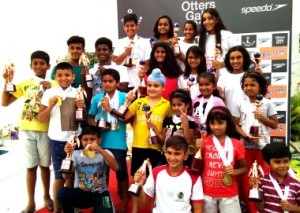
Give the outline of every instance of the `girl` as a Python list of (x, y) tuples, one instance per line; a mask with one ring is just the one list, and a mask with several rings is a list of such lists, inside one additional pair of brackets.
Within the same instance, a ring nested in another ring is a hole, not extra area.
[[(217, 10), (213, 8), (207, 8), (202, 14), (201, 19), (201, 23), (199, 33), (199, 46), (204, 52), (207, 58), (208, 68), (212, 67), (218, 70), (224, 67), (225, 65), (223, 61), (226, 54), (230, 47), (238, 45), (238, 41), (232, 32), (228, 31), (223, 23), (221, 18)], [(220, 77), (225, 71), (225, 69), (221, 69)]]
[(192, 100), (197, 96), (199, 95), (199, 90), (197, 84), (197, 78), (201, 73), (206, 72), (206, 60), (204, 54), (201, 49), (197, 46), (191, 46), (187, 51), (185, 59), (185, 72), (181, 75), (179, 76), (178, 81), (178, 88), (186, 88), (190, 90), (190, 93)]
[(185, 56), (189, 47), (197, 45), (195, 38), (197, 35), (198, 34), (197, 25), (194, 20), (189, 20), (184, 23), (183, 30), (184, 38), (180, 40), (179, 39), (179, 44), (181, 51)]
[(166, 15), (162, 15), (164, 16), (159, 17), (156, 22), (153, 30), (154, 34), (154, 37), (160, 42), (164, 42), (168, 43), (171, 42), (171, 41), (174, 36), (174, 28), (173, 23), (170, 17)]
[[(165, 151), (165, 144), (170, 136), (175, 135), (183, 136), (186, 140), (188, 144), (192, 144), (194, 135), (195, 125), (194, 119), (188, 115), (188, 111), (190, 110), (192, 101), (190, 97), (189, 92), (183, 89), (178, 89), (171, 93), (170, 97), (170, 101), (171, 107), (173, 113), (172, 117), (168, 117), (164, 119), (163, 126), (162, 134), (158, 134), (160, 141), (163, 141), (163, 151)], [(166, 159), (163, 154), (161, 164), (167, 164)]]
[(157, 68), (161, 69), (162, 72), (166, 79), (166, 86), (161, 96), (168, 100), (171, 93), (172, 92), (177, 89), (177, 84), (178, 78), (179, 76), (182, 72), (170, 47), (167, 43), (163, 42), (157, 42), (153, 47), (150, 57), (148, 70), (145, 75), (149, 76), (150, 75), (153, 69)]
[[(270, 99), (264, 98), (260, 101), (256, 100), (257, 95), (265, 96), (267, 92), (268, 85), (266, 80), (263, 75), (257, 72), (246, 72), (241, 81), (241, 86), (246, 96), (244, 99), (233, 111), (234, 120), (236, 124), (236, 129), (240, 136), (241, 136), (241, 140), (244, 144), (246, 151), (246, 157), (247, 167), (249, 170), (256, 159), (257, 164), (261, 166), (265, 173), (269, 172), (269, 168), (264, 162), (261, 151), (264, 146), (269, 143), (269, 135), (268, 128), (276, 129), (278, 124), (276, 113), (277, 113)], [(248, 175), (244, 175), (241, 182), (240, 198), (247, 202), (248, 192), (249, 192)], [(249, 134), (250, 128), (254, 123), (255, 119), (258, 120), (261, 129), (261, 133), (259, 138), (253, 136)], [(252, 202), (248, 202), (248, 208), (251, 212), (255, 212), (255, 206)]]
[(202, 94), (194, 99), (192, 104), (193, 108), (193, 116), (197, 125), (198, 128), (201, 129), (205, 126), (207, 118), (207, 116), (212, 107), (217, 106), (225, 106), (224, 102), (223, 101), (220, 97), (218, 90), (216, 88), (216, 79), (214, 74), (206, 72), (202, 73), (198, 76), (197, 81), (199, 85), (199, 90)]
[(238, 189), (236, 180), (236, 176), (246, 173), (246, 162), (244, 157), (245, 153), (245, 150), (242, 143), (238, 140), (231, 138), (232, 134), (235, 130), (235, 125), (230, 112), (226, 107), (220, 106), (212, 108), (208, 115), (206, 122), (208, 136), (204, 139), (200, 139), (196, 141), (196, 147), (201, 149), (203, 160), (203, 166), (202, 181), (205, 200), (203, 212), (217, 212), (224, 213), (233, 212), (237, 213), (241, 212), (238, 195)]

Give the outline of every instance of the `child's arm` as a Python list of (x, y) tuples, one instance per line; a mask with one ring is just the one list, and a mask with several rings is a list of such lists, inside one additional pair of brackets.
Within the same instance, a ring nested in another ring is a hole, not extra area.
[(97, 126), (95, 119), (95, 116), (89, 114), (88, 117), (88, 124), (93, 126)]
[(193, 211), (191, 212), (196, 213), (202, 213), (203, 211), (203, 203), (201, 202), (192, 202), (192, 207)]
[(278, 125), (277, 115), (276, 117), (276, 115), (272, 115), (268, 117), (263, 116), (260, 111), (255, 111), (254, 113), (254, 117), (263, 124), (268, 127), (273, 128), (271, 129), (276, 129)]
[(237, 160), (237, 168), (235, 168), (231, 165), (225, 167), (225, 173), (229, 174), (233, 176), (236, 176), (241, 175), (246, 173), (247, 171), (246, 161), (244, 157), (243, 159), (239, 160)]
[(282, 208), (284, 211), (293, 212), (300, 212), (300, 206), (294, 205), (290, 203), (286, 200), (281, 200), (280, 204)]
[(2, 94), (2, 101), (1, 105), (3, 106), (7, 106), (14, 102), (17, 98), (10, 93), (11, 92), (6, 92), (5, 89), (3, 89)]
[(260, 211), (264, 210), (265, 203), (263, 202), (265, 201), (260, 201), (262, 202), (255, 202), (256, 209)]
[(250, 135), (244, 132), (244, 131), (239, 125), (240, 118), (238, 117), (233, 116), (233, 119), (235, 123), (235, 128), (238, 134), (242, 137), (246, 139), (249, 139), (250, 136), (248, 136)]
[(188, 117), (187, 112), (188, 111), (184, 112), (181, 111), (181, 115), (182, 125), (184, 137), (189, 145), (192, 144), (194, 135), (194, 129), (190, 129)]
[(52, 110), (57, 103), (58, 101), (58, 97), (54, 96), (49, 99), (49, 105), (48, 107), (44, 105), (41, 105), (40, 108), (38, 116), (38, 121), (40, 122), (44, 122), (49, 121), (50, 117), (50, 114)]
[[(146, 180), (146, 175), (145, 171), (144, 173), (138, 170), (135, 174), (133, 180), (134, 178), (134, 182), (139, 184), (142, 187), (144, 184)], [(140, 191), (139, 195), (138, 200), (139, 205), (141, 206), (145, 205), (148, 202), (146, 194), (143, 189), (143, 187)]]

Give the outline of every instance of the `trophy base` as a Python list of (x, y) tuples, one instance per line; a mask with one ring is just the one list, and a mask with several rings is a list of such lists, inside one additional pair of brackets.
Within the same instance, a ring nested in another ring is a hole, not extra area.
[(141, 98), (142, 97), (146, 97), (147, 95), (147, 87), (141, 86), (139, 86), (139, 97)]
[(73, 173), (72, 169), (73, 165), (73, 163), (71, 159), (69, 158), (65, 158), (62, 162), (61, 167), (59, 171), (62, 173), (64, 173), (68, 174)]
[(149, 140), (149, 144), (157, 144), (158, 142), (158, 138), (155, 134), (155, 136), (150, 136)]
[(133, 196), (139, 196), (140, 191), (142, 187), (136, 183), (132, 183), (134, 184), (131, 184), (128, 190)]
[(8, 92), (15, 92), (16, 90), (16, 86), (15, 85), (11, 83), (7, 83), (5, 86), (5, 91)]
[(254, 137), (259, 137), (259, 126), (251, 126), (250, 129), (250, 135)]
[(102, 120), (98, 121), (98, 125), (97, 126), (102, 130), (107, 131), (105, 130), (110, 130), (111, 128), (111, 127), (110, 123), (106, 122), (105, 120), (101, 119)]
[(121, 105), (116, 112), (115, 112), (118, 117), (124, 118), (128, 110), (128, 108), (126, 106), (122, 105)]
[(85, 80), (86, 82), (90, 82), (93, 81), (93, 76), (90, 74), (86, 74), (85, 76)]
[(252, 188), (251, 190), (250, 188), (249, 195), (248, 199), (253, 202), (261, 202), (262, 200), (262, 195), (260, 191), (256, 188)]
[(199, 174), (201, 174), (202, 170), (202, 159), (198, 158), (196, 158), (194, 157), (189, 170), (194, 173)]
[(77, 109), (75, 113), (75, 121), (83, 121), (87, 120), (87, 118), (86, 111), (82, 109)]

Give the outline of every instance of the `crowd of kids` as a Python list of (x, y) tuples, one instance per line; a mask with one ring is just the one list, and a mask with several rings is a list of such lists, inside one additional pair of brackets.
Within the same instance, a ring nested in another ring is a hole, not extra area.
[[(193, 212), (197, 213), (260, 212), (300, 212), (300, 183), (289, 174), (291, 154), (286, 145), (270, 143), (269, 129), (276, 129), (278, 124), (276, 110), (271, 101), (267, 98), (268, 84), (257, 61), (252, 60), (246, 48), (238, 44), (235, 35), (227, 30), (217, 10), (210, 8), (203, 11), (199, 28), (194, 21), (187, 21), (183, 27), (183, 38), (179, 39), (177, 30), (169, 16), (165, 15), (158, 18), (153, 29), (154, 35), (150, 40), (137, 35), (141, 23), (136, 14), (126, 14), (122, 20), (124, 32), (128, 35), (113, 44), (109, 38), (101, 37), (95, 41), (95, 55), (97, 63), (91, 64), (83, 60), (85, 49), (85, 38), (78, 36), (72, 36), (67, 40), (68, 50), (70, 58), (68, 62), (60, 61), (52, 68), (51, 79), (46, 75), (50, 67), (50, 57), (46, 52), (38, 50), (31, 54), (30, 67), (33, 72), (32, 77), (17, 84), (14, 90), (8, 90), (8, 85), (13, 79), (13, 68), (4, 70), (3, 75), (5, 86), (2, 92), (2, 106), (8, 106), (19, 98), (24, 97), (24, 104), (21, 115), (20, 130), (20, 139), (24, 144), (24, 149), (28, 203), (22, 212), (27, 213), (35, 212), (36, 208), (34, 197), (38, 166), (41, 171), (45, 205), (49, 211), (69, 213), (92, 207), (94, 212), (102, 212), (137, 213), (142, 205), (150, 202), (149, 212)], [(114, 202), (108, 187), (111, 168), (116, 174), (117, 191), (122, 203)], [(127, 129), (132, 125), (133, 137), (129, 172), (127, 156)], [(257, 189), (261, 196), (255, 201), (249, 199), (249, 191)], [(54, 180), (50, 196), (50, 172), (49, 167), (52, 163), (54, 172)], [(264, 174), (253, 170), (254, 165), (259, 165)], [(201, 162), (196, 166), (195, 161)], [(253, 174), (249, 179), (249, 172)]]

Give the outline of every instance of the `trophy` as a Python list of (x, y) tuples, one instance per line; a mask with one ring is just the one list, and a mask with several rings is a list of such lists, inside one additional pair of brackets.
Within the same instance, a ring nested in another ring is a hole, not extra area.
[[(142, 188), (140, 183), (134, 182), (136, 183), (131, 184), (128, 190), (131, 194), (135, 196), (139, 196), (139, 195), (141, 188)], [(151, 167), (149, 165), (150, 162), (149, 159), (146, 159), (141, 166), (138, 171), (140, 171), (143, 175), (146, 171), (146, 168), (148, 164), (149, 173), (150, 171), (151, 173)]]
[[(101, 116), (97, 126), (102, 130), (108, 130), (112, 127), (111, 126), (104, 118), (104, 114), (106, 111), (104, 107), (102, 107), (101, 106), (101, 100), (98, 104), (98, 107), (101, 107), (101, 113)], [(106, 94), (105, 92), (103, 97), (105, 97), (105, 93)]]
[[(139, 98), (144, 97), (148, 96), (147, 95), (147, 88), (145, 82), (143, 78), (141, 78), (140, 84), (138, 90), (139, 88), (138, 96)], [(141, 70), (142, 69), (145, 71), (146, 70), (145, 63), (144, 61), (140, 61)]]
[[(151, 127), (150, 130), (150, 136), (148, 140), (148, 141), (150, 145), (153, 144), (157, 144), (158, 142), (158, 138), (153, 129)], [(150, 119), (151, 115), (150, 106), (148, 104), (144, 104), (142, 107), (142, 111), (144, 111), (147, 119), (147, 122), (150, 122), (151, 121), (151, 117)]]
[(134, 96), (138, 88), (139, 87), (135, 87), (135, 88), (128, 93), (127, 92), (126, 99), (126, 100), (124, 104), (119, 107), (117, 111), (114, 112), (114, 114), (115, 114), (119, 117), (124, 118), (126, 113), (127, 113), (128, 109), (128, 107), (130, 104), (132, 100), (131, 101), (132, 96)]
[(254, 59), (257, 65), (258, 63), (259, 65), (260, 60), (261, 59), (259, 59), (261, 55), (259, 55), (261, 54), (257, 52), (255, 53), (254, 54)]
[(190, 90), (191, 86), (192, 86), (194, 81), (195, 81), (195, 77), (191, 76), (188, 78), (187, 87), (187, 89)]
[[(190, 171), (192, 171), (192, 172), (197, 174), (201, 174), (202, 168), (202, 163), (201, 148), (199, 148), (199, 149), (196, 153), (193, 159), (190, 167)], [(200, 135), (198, 135), (199, 139), (201, 137), (203, 140), (207, 135), (207, 133), (206, 128), (203, 127), (200, 131)]]
[[(79, 65), (81, 65), (85, 67), (88, 67), (90, 63), (90, 62), (87, 56), (83, 53), (82, 54), (80, 57), (79, 61)], [(87, 82), (92, 82), (93, 80), (93, 75), (88, 73), (89, 74), (86, 74), (84, 78), (86, 79), (83, 79)]]
[[(262, 200), (262, 194), (259, 190), (258, 187), (258, 183), (254, 183), (252, 190), (251, 188), (249, 192), (249, 197), (247, 198), (251, 201), (256, 202), (261, 202)], [(264, 173), (261, 166), (257, 164), (257, 163), (256, 159), (253, 163), (251, 168), (249, 172), (249, 177), (252, 177), (256, 179), (257, 180), (259, 178), (258, 173), (260, 172), (262, 176)]]
[[(73, 163), (71, 159), (72, 151), (71, 153), (67, 153), (67, 155), (65, 159), (63, 160), (61, 165), (60, 172), (65, 173), (72, 173), (73, 171), (72, 172)], [(68, 143), (72, 145), (72, 147), (76, 146), (77, 145), (78, 149), (80, 145), (80, 141), (78, 137), (75, 132), (75, 134), (73, 135), (71, 135), (67, 142)]]
[[(80, 107), (76, 107), (75, 114), (75, 121), (83, 121), (87, 119), (87, 113), (85, 108)], [(84, 100), (84, 96), (85, 97), (87, 96), (85, 91), (81, 86), (80, 84), (78, 88), (77, 87), (76, 98), (78, 100)]]
[(4, 72), (6, 75), (7, 83), (5, 85), (5, 91), (8, 92), (14, 92), (16, 91), (16, 87), (11, 81), (13, 77), (14, 71), (14, 64), (10, 61), (8, 61), (4, 66)]
[[(131, 56), (127, 56), (124, 64), (125, 67), (130, 67), (134, 66), (133, 60), (132, 57), (132, 53), (131, 51)], [(134, 45), (134, 41), (132, 39), (129, 44), (126, 48), (132, 49), (130, 50), (132, 51)]]
[(56, 65), (65, 61), (64, 60), (63, 58), (59, 56), (56, 60)]
[(158, 42), (157, 38), (153, 37), (151, 37), (150, 40), (150, 44), (153, 49), (154, 44)]
[(180, 54), (181, 52), (180, 47), (178, 43), (178, 39), (179, 41), (178, 36), (178, 35), (180, 28), (178, 23), (174, 23), (174, 38), (176, 38), (177, 40), (173, 47), (173, 51), (175, 56), (181, 55)]
[[(256, 119), (255, 119), (253, 124), (250, 128), (250, 130), (249, 134), (253, 137), (260, 137), (260, 124), (258, 120)], [(257, 110), (261, 105), (261, 101), (263, 98), (264, 97), (260, 94), (256, 96), (256, 100), (255, 105)]]

